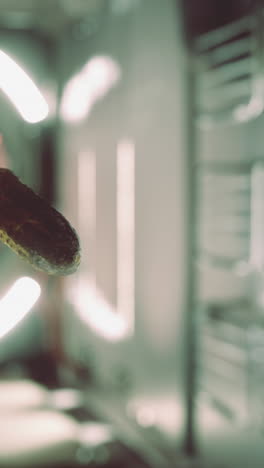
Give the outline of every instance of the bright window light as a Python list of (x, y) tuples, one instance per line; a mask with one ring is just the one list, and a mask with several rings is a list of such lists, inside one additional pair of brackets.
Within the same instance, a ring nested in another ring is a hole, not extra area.
[(11, 330), (22, 320), (31, 309), (38, 299), (41, 291), (39, 284), (31, 278), (27, 277), (22, 277), (16, 281), (7, 293), (0, 301), (0, 339)]
[(68, 81), (65, 87), (62, 99), (61, 108), (61, 115), (64, 120), (69, 121), (77, 121), (81, 120), (87, 116), (96, 102), (97, 101), (105, 96), (109, 91), (119, 80), (121, 75), (121, 71), (119, 66), (112, 58), (105, 56), (96, 56), (90, 60), (81, 70), (81, 71)]
[(49, 109), (46, 101), (32, 80), (18, 64), (4, 52), (0, 50), (0, 87), (16, 108), (24, 120), (30, 123), (36, 123), (42, 121), (47, 117)]

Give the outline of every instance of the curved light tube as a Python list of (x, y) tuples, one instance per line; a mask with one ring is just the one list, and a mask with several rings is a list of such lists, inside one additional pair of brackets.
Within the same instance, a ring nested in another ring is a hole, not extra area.
[(22, 277), (16, 281), (6, 294), (0, 301), (0, 339), (11, 330), (22, 320), (31, 309), (38, 299), (41, 291), (39, 284), (31, 278), (27, 277)]
[(44, 98), (37, 87), (32, 80), (18, 64), (4, 52), (0, 49), (0, 88), (10, 100), (18, 111), (24, 120), (29, 123), (36, 123), (42, 121), (47, 117), (49, 110), (48, 105)]
[(76, 307), (80, 317), (86, 323), (98, 334), (107, 340), (115, 342), (125, 338), (128, 333), (128, 325), (124, 317), (120, 316), (115, 309), (104, 297), (101, 291), (89, 282), (89, 280), (79, 279), (79, 283), (72, 293), (73, 302)]
[(121, 77), (121, 69), (117, 62), (110, 57), (106, 56), (95, 56), (82, 68), (80, 72), (72, 77), (66, 85), (63, 93), (61, 105), (61, 116), (66, 121), (73, 122), (77, 122), (88, 116), (95, 103), (100, 99), (102, 99), (117, 83)]

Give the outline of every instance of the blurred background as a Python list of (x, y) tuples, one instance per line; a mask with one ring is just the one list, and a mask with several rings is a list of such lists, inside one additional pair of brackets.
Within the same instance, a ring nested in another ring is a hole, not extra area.
[(0, 467), (50, 467), (205, 468), (263, 468), (264, 397), (264, 297), (263, 293), (264, 235), (264, 55), (264, 3), (260, 0), (39, 0), (0, 0), (0, 162), (65, 215), (79, 234), (83, 258), (78, 272), (68, 277), (52, 277), (32, 269), (5, 246), (0, 245)]

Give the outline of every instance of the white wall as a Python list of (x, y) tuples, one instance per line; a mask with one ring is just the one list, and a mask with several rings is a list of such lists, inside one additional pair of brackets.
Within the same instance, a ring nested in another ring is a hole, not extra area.
[[(160, 387), (177, 392), (177, 385), (182, 379), (181, 371), (182, 355), (184, 282), (185, 270), (185, 211), (184, 184), (186, 157), (185, 150), (185, 66), (179, 18), (173, 1), (146, 0), (135, 2), (130, 11), (118, 16), (109, 13), (99, 20), (99, 28), (93, 36), (73, 41), (72, 37), (62, 39), (59, 68), (64, 82), (75, 73), (93, 56), (99, 54), (110, 55), (120, 64), (122, 72), (121, 83), (96, 105), (91, 114), (84, 120), (77, 124), (66, 123), (61, 125), (59, 148), (60, 152), (61, 204), (63, 210), (78, 230), (76, 166), (78, 153), (92, 150), (96, 154), (97, 174), (97, 220), (96, 261), (88, 245), (87, 264), (94, 262), (99, 284), (109, 302), (115, 303), (116, 291), (116, 210), (115, 201), (116, 179), (116, 145), (120, 139), (128, 138), (135, 143), (135, 177), (136, 183), (135, 210), (135, 332), (130, 340), (113, 344), (100, 337), (78, 319), (76, 311), (70, 312), (69, 323), (65, 335), (66, 349), (76, 357), (87, 363), (91, 362), (104, 382), (112, 383), (120, 369), (125, 369), (130, 375), (134, 395), (140, 388), (147, 387), (150, 392)], [(68, 281), (68, 286), (74, 288), (78, 279), (78, 274)], [(85, 275), (81, 268), (80, 276)]]

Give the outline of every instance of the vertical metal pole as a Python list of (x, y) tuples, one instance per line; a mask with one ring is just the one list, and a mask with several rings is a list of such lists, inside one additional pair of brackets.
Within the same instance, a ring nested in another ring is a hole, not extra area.
[(175, 0), (175, 12), (177, 16), (177, 23), (181, 20), (182, 45), (185, 49), (185, 68), (183, 71), (185, 78), (185, 97), (184, 101), (185, 105), (184, 113), (185, 127), (185, 163), (184, 170), (185, 192), (184, 194), (186, 214), (185, 219), (185, 231), (186, 235), (185, 250), (185, 296), (183, 329), (184, 341), (183, 345), (184, 361), (184, 368), (183, 397), (185, 416), (185, 424), (183, 430), (183, 447), (184, 454), (188, 457), (195, 457), (198, 453), (198, 449), (196, 427), (196, 397), (197, 393), (196, 386), (196, 361), (197, 347), (196, 343), (197, 339), (196, 318), (197, 280), (195, 267), (195, 263), (197, 236), (197, 197), (198, 193), (197, 189), (196, 158), (196, 145), (195, 104), (196, 99), (195, 92), (195, 76), (192, 56), (189, 49), (190, 35), (191, 31), (189, 30), (187, 9), (185, 0)]
[(186, 69), (186, 163), (185, 169), (186, 191), (186, 279), (185, 322), (185, 341), (184, 345), (185, 357), (185, 380), (184, 384), (185, 398), (185, 409), (186, 413), (184, 433), (184, 451), (189, 456), (194, 456), (197, 454), (195, 409), (196, 389), (196, 364), (195, 360), (196, 352), (196, 322), (195, 318), (196, 310), (197, 284), (195, 267), (197, 220), (197, 182), (195, 158), (196, 151), (195, 112), (195, 80), (191, 56), (187, 52)]

